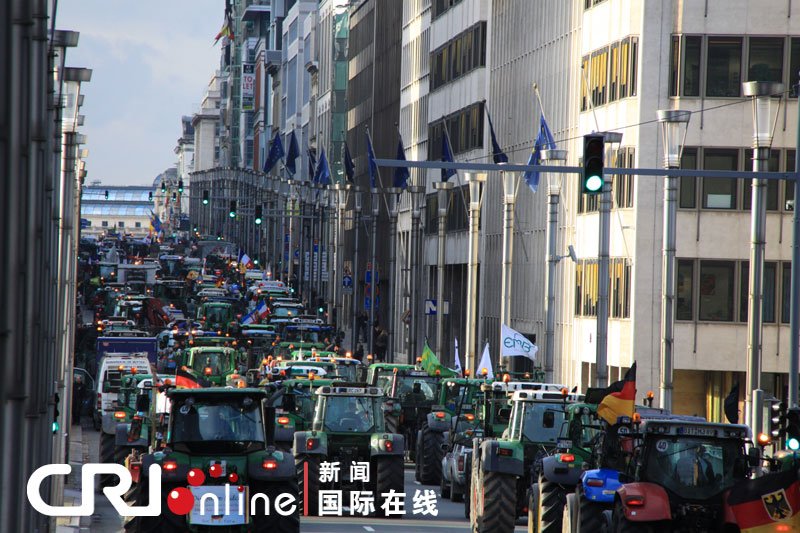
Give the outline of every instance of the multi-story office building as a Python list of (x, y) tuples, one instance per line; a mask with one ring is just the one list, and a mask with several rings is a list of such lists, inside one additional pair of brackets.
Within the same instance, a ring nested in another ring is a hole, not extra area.
[(98, 183), (82, 187), (81, 199), (81, 218), (89, 220), (89, 226), (81, 230), (83, 234), (101, 235), (105, 233), (130, 233), (136, 238), (147, 237), (150, 230), (150, 216), (154, 206), (153, 196), (156, 186), (127, 186), (105, 185)]
[[(178, 140), (174, 151), (178, 158), (177, 165), (177, 177), (183, 184), (185, 191), (189, 191), (190, 183), (190, 175), (194, 170), (194, 140), (195, 132), (192, 123), (192, 117), (186, 116), (181, 117), (181, 136)], [(185, 214), (189, 212), (189, 201), (188, 194), (182, 194), (180, 199), (181, 207), (181, 212)]]
[(220, 92), (221, 78), (218, 70), (209, 82), (208, 88), (201, 104), (200, 110), (193, 115), (191, 124), (194, 129), (194, 171), (201, 171), (220, 166), (220, 147), (221, 143), (220, 134)]

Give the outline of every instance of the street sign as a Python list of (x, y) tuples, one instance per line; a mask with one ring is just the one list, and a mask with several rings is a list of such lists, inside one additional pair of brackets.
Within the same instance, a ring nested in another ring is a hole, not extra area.
[[(365, 305), (364, 310), (369, 311), (370, 310), (371, 298), (369, 297), (365, 297)], [(380, 297), (376, 298), (376, 312), (378, 308), (380, 303)]]
[[(425, 308), (424, 306), (425, 315), (437, 315), (437, 309), (436, 300), (430, 299), (425, 301)], [(443, 311), (443, 315), (449, 315), (449, 300), (444, 300)]]
[(352, 276), (348, 275), (344, 275), (342, 278), (342, 286), (345, 288), (351, 288), (353, 283), (353, 281)]
[(352, 286), (348, 287), (343, 287), (343, 294), (348, 296), (353, 294), (353, 290)]
[(299, 259), (300, 257), (300, 253), (299, 249), (295, 249), (294, 252), (294, 257), (295, 259)]

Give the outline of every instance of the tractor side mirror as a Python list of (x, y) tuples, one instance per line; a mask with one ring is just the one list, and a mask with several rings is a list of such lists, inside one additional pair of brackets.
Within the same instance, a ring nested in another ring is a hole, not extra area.
[(747, 465), (754, 468), (760, 465), (761, 459), (760, 451), (755, 447), (751, 447), (748, 452), (747, 457)]

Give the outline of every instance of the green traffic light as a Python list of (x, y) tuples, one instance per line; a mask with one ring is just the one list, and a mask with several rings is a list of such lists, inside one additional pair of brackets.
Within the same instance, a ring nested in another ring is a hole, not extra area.
[(324, 308), (323, 307), (319, 307), (318, 310), (319, 313), (323, 313), (324, 312)]
[(258, 265), (259, 263), (258, 259), (254, 259), (254, 261), (253, 259), (254, 265)]
[(257, 225), (261, 225), (262, 223), (262, 219), (260, 218), (256, 218), (255, 220), (255, 224)]
[(600, 191), (603, 186), (603, 180), (601, 176), (596, 175), (592, 175), (587, 178), (585, 184), (585, 188), (589, 191), (593, 192)]
[(789, 450), (796, 451), (800, 450), (800, 441), (797, 440), (799, 439), (793, 438), (789, 438), (786, 442), (786, 446)]
[(209, 201), (208, 199), (204, 198), (202, 201), (202, 202), (204, 205), (208, 205)]
[(232, 210), (229, 214), (230, 218), (234, 218), (236, 217), (236, 213), (233, 211)]
[(58, 422), (54, 421), (53, 423), (52, 421), (52, 428), (51, 426), (52, 433), (57, 433), (59, 429), (59, 425)]

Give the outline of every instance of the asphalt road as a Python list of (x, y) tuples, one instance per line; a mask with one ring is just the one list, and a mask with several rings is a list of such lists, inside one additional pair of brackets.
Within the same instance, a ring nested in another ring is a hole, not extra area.
[[(449, 500), (441, 499), (438, 486), (423, 486), (414, 480), (413, 466), (407, 466), (405, 473), (406, 514), (403, 518), (387, 519), (378, 519), (373, 517), (359, 518), (348, 516), (349, 510), (345, 508), (342, 517), (302, 517), (301, 522), (301, 533), (356, 533), (365, 532), (388, 533), (461, 533), (469, 531), (469, 523), (463, 516), (463, 503), (453, 503)], [(95, 512), (92, 516), (90, 529), (91, 533), (123, 533), (122, 521), (108, 501), (98, 491), (95, 501)], [(413, 496), (417, 490), (434, 490), (436, 497), (436, 508), (438, 512), (437, 516), (413, 514)], [(82, 422), (83, 438), (88, 442), (89, 462), (99, 462), (99, 433), (91, 427), (91, 420), (85, 416)], [(515, 533), (526, 532), (525, 519), (518, 521)]]

